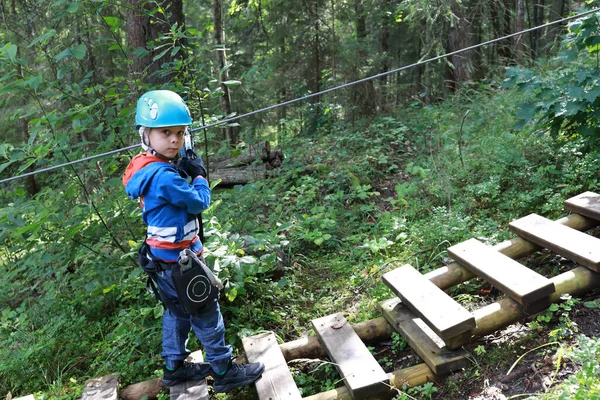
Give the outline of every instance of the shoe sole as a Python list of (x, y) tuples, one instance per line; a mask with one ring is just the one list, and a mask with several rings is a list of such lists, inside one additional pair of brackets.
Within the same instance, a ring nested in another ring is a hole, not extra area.
[(185, 379), (180, 379), (166, 380), (163, 378), (161, 379), (162, 385), (167, 387), (171, 387), (184, 382), (191, 381), (200, 381), (205, 379), (205, 378), (210, 375), (206, 375), (202, 377), (193, 377)]
[(262, 369), (258, 375), (252, 378), (246, 379), (245, 381), (234, 383), (236, 384), (220, 385), (215, 383), (213, 386), (214, 391), (217, 393), (225, 393), (230, 391), (236, 388), (242, 387), (253, 383), (260, 379), (265, 369), (264, 364)]

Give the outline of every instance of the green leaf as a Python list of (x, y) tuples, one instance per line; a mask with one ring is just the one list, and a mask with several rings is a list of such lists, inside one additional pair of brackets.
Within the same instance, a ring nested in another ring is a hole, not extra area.
[(6, 54), (10, 61), (15, 61), (17, 53), (17, 46), (13, 44), (8, 45), (8, 48), (5, 47)]
[(86, 53), (87, 48), (86, 47), (83, 43), (72, 48), (71, 49), (72, 54), (76, 59), (80, 60), (84, 58)]
[(162, 51), (162, 52), (157, 55), (153, 57), (153, 61), (156, 61), (163, 57), (170, 49), (168, 47), (167, 49)]
[(86, 46), (82, 44), (83, 45), (78, 45), (72, 48), (65, 49), (65, 50), (55, 57), (55, 61), (59, 62), (60, 61), (70, 56), (72, 56), (79, 60), (83, 59), (86, 53)]
[(41, 35), (40, 35), (33, 40), (28, 46), (29, 49), (38, 43), (41, 42), (41, 44), (45, 44), (56, 34), (56, 30), (52, 29), (50, 29), (50, 30)]
[(583, 303), (584, 306), (591, 309), (595, 309), (600, 308), (600, 304), (598, 302), (594, 301), (587, 301)]
[(106, 24), (109, 26), (111, 31), (114, 31), (118, 29), (119, 27), (119, 19), (116, 17), (108, 16), (104, 16), (106, 17), (103, 17)]
[(66, 9), (67, 13), (71, 13), (72, 14), (77, 12), (79, 8), (80, 4), (77, 2), (73, 2), (75, 3), (69, 3), (66, 7)]

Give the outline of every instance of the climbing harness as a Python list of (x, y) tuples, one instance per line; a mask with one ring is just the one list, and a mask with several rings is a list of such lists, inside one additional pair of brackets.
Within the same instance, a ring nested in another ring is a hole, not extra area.
[[(164, 262), (153, 257), (145, 240), (138, 251), (137, 262), (148, 276), (146, 287), (164, 307), (180, 318), (189, 318), (188, 314), (195, 315), (202, 311), (206, 306), (219, 298), (219, 292), (223, 288), (223, 284), (200, 258), (189, 249), (183, 250), (180, 254), (178, 262)], [(156, 282), (156, 274), (162, 271), (170, 271), (173, 285), (177, 294), (178, 304), (160, 291)]]

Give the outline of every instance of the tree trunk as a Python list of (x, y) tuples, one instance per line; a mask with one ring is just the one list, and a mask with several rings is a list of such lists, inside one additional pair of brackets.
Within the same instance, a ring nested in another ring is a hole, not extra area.
[[(544, 0), (532, 0), (532, 8), (533, 26), (538, 26), (543, 24), (545, 20), (544, 10), (545, 10)], [(541, 45), (541, 35), (542, 31), (538, 29), (530, 32), (532, 57), (534, 60), (539, 56), (539, 52)]]
[[(221, 106), (226, 117), (232, 113), (231, 102), (229, 88), (223, 83), (229, 80), (227, 60), (226, 50), (222, 18), (222, 0), (214, 0), (213, 3), (214, 40), (217, 58), (217, 65), (219, 69), (218, 74), (219, 74), (218, 78), (223, 94), (220, 99)], [(237, 143), (236, 133), (233, 128), (229, 126), (225, 128), (225, 138), (230, 145), (233, 146)]]
[[(551, 22), (563, 18), (568, 11), (568, 7), (565, 6), (566, 0), (552, 0), (551, 6), (549, 11), (548, 20)], [(552, 48), (555, 43), (556, 39), (562, 31), (564, 29), (564, 25), (556, 24), (549, 27), (548, 28), (546, 36), (547, 42), (545, 48), (548, 53), (552, 50)]]
[[(521, 32), (524, 28), (525, 14), (525, 0), (517, 0), (517, 16), (515, 30), (517, 32)], [(522, 64), (524, 60), (525, 54), (524, 38), (522, 34), (516, 37), (515, 58), (518, 64)]]
[[(467, 17), (467, 9), (460, 4), (456, 0), (452, 0), (451, 5), (451, 10), (456, 19), (451, 24), (448, 34), (448, 52), (453, 52), (470, 46), (471, 34), (471, 24)], [(451, 90), (455, 90), (462, 84), (468, 81), (472, 80), (473, 62), (473, 51), (471, 50), (451, 56), (449, 60), (454, 67), (450, 69), (450, 81), (448, 85)]]
[[(390, 37), (391, 23), (393, 15), (393, 8), (391, 0), (385, 0), (384, 4), (385, 10), (384, 8), (385, 13), (383, 17), (379, 40), (380, 48), (380, 52), (382, 59), (380, 69), (380, 74), (388, 71), (390, 67), (388, 60), (389, 60), (390, 46)], [(379, 78), (380, 87), (379, 90), (379, 95), (380, 99), (379, 103), (382, 107), (382, 109), (387, 107), (389, 103), (388, 96), (388, 86), (390, 78), (389, 74)]]
[[(512, 33), (512, 13), (514, 0), (498, 0), (494, 3), (499, 7), (498, 20), (499, 29), (498, 33), (498, 37), (506, 36)], [(498, 44), (498, 54), (499, 58), (507, 60), (513, 59), (512, 49), (513, 38), (505, 39)]]
[[(126, 16), (126, 39), (129, 49), (129, 57), (132, 62), (130, 69), (130, 78), (135, 79), (141, 79), (145, 82), (156, 85), (167, 82), (170, 78), (168, 75), (158, 74), (163, 63), (172, 62), (175, 58), (180, 59), (185, 56), (181, 51), (172, 57), (170, 51), (164, 54), (160, 59), (154, 60), (157, 53), (150, 43), (156, 42), (162, 32), (168, 32), (175, 23), (179, 26), (183, 26), (184, 21), (182, 0), (174, 0), (170, 2), (166, 14), (157, 13), (158, 17), (151, 15), (157, 10), (153, 7), (154, 3), (131, 0), (126, 0), (127, 7)], [(148, 54), (138, 54), (138, 49), (143, 49)]]
[[(377, 109), (376, 102), (376, 91), (372, 80), (360, 84), (352, 86), (352, 103), (354, 110), (351, 111), (353, 118), (357, 116), (361, 117), (374, 115)], [(360, 72), (361, 62), (367, 59), (367, 53), (364, 49), (365, 44), (364, 42), (367, 37), (366, 20), (366, 14), (362, 0), (355, 0), (356, 35), (358, 43), (358, 48), (356, 60), (353, 67), (352, 80), (356, 80), (362, 77)]]

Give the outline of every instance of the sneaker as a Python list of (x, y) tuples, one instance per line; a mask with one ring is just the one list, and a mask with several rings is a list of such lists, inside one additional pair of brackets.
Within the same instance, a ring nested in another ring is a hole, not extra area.
[(252, 383), (260, 378), (265, 368), (264, 364), (259, 362), (255, 363), (242, 364), (238, 364), (232, 361), (227, 372), (223, 375), (213, 374), (214, 379), (214, 383), (213, 387), (216, 393), (224, 393), (230, 391), (235, 388), (241, 387)]
[(162, 380), (163, 385), (169, 387), (185, 381), (198, 380), (202, 380), (212, 373), (212, 369), (209, 363), (196, 363), (184, 362), (182, 366), (172, 371), (164, 367), (164, 372)]

